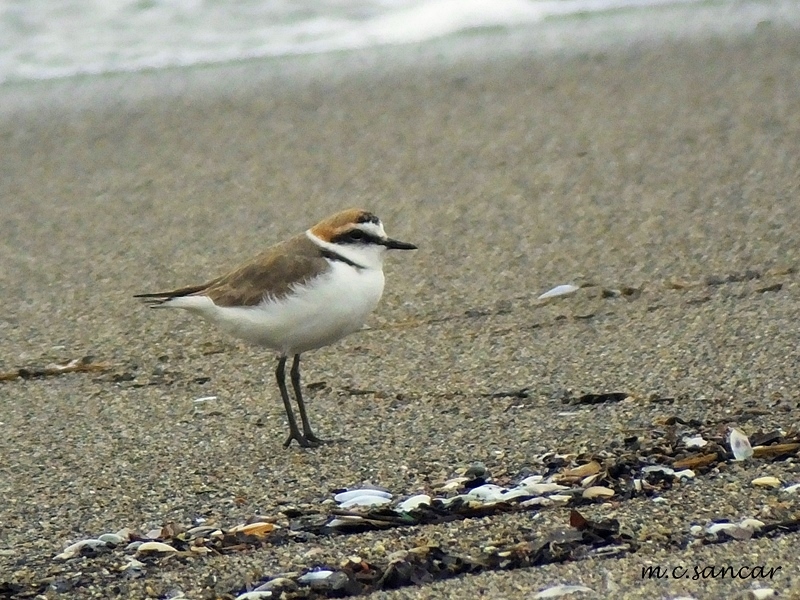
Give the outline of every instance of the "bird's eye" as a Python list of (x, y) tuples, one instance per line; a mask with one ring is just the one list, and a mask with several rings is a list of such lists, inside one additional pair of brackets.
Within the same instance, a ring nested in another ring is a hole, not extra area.
[(364, 232), (359, 229), (354, 229), (349, 233), (349, 237), (351, 240), (358, 241), (364, 239)]

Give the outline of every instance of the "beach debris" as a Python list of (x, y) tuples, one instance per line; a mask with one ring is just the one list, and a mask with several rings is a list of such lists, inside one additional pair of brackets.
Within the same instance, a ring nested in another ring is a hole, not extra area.
[(594, 593), (593, 589), (580, 585), (572, 585), (561, 584), (542, 590), (532, 597), (538, 599), (556, 598), (581, 592), (588, 593)]
[(588, 499), (605, 498), (609, 498), (615, 496), (615, 490), (602, 486), (593, 486), (584, 490), (581, 497)]
[(758, 519), (748, 518), (738, 523), (724, 522), (713, 523), (704, 530), (694, 527), (690, 530), (696, 535), (704, 535), (713, 540), (719, 540), (719, 534), (724, 534), (733, 539), (740, 540), (748, 540), (757, 532), (759, 532), (766, 524)]
[(687, 448), (702, 448), (710, 443), (701, 436), (703, 435), (696, 435), (691, 437), (687, 436), (683, 438), (682, 437), (682, 441)]
[(330, 570), (321, 569), (323, 570), (311, 571), (306, 573), (298, 578), (298, 583), (309, 584), (327, 579), (335, 573)]
[(262, 600), (271, 599), (273, 595), (272, 591), (266, 590), (260, 591), (254, 591), (246, 592), (237, 596), (236, 596), (235, 600)]
[(564, 285), (559, 285), (538, 296), (537, 300), (544, 300), (561, 296), (569, 295), (574, 293), (580, 289), (580, 287), (572, 284), (562, 284)]
[(747, 460), (753, 456), (753, 450), (747, 436), (740, 430), (736, 428), (731, 428), (728, 439), (731, 450), (736, 460), (741, 461)]
[(109, 544), (105, 541), (98, 538), (90, 538), (75, 542), (67, 546), (62, 552), (55, 556), (55, 559), (62, 560), (66, 560), (80, 556), (93, 556), (106, 551), (110, 550)]
[(136, 548), (136, 553), (139, 554), (151, 553), (155, 554), (160, 553), (170, 553), (177, 552), (177, 549), (163, 542), (149, 541), (143, 543)]
[(392, 494), (387, 491), (373, 488), (357, 488), (355, 489), (348, 490), (335, 494), (334, 499), (336, 502), (341, 504), (350, 500), (370, 496), (387, 499), (392, 499)]
[(787, 487), (782, 490), (783, 491), (787, 493), (796, 493), (800, 492), (800, 483), (796, 483)]
[(778, 593), (775, 589), (771, 588), (756, 588), (748, 591), (744, 597), (745, 599), (750, 600), (764, 600), (770, 598), (777, 597)]
[(751, 483), (755, 486), (760, 487), (771, 488), (776, 489), (780, 487), (782, 482), (776, 477), (772, 476), (765, 476), (754, 479)]
[(423, 494), (417, 494), (419, 495), (412, 496), (401, 502), (396, 508), (397, 511), (402, 513), (411, 511), (423, 506), (430, 506), (432, 501), (431, 495)]
[(0, 373), (0, 382), (7, 381), (12, 381), (18, 379), (32, 379), (60, 375), (68, 373), (101, 372), (111, 369), (110, 363), (94, 363), (94, 356), (84, 356), (84, 357), (73, 359), (65, 363), (55, 363), (49, 364), (43, 367), (23, 367), (10, 371)]
[(229, 530), (229, 533), (241, 533), (245, 535), (252, 535), (258, 537), (263, 537), (274, 530), (276, 526), (275, 524), (266, 522), (254, 522), (252, 523), (239, 525), (234, 527)]

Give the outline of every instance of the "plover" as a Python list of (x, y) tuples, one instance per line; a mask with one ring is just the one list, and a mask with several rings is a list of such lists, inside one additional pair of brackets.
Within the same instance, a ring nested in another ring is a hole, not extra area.
[[(252, 260), (225, 275), (199, 285), (188, 286), (166, 292), (138, 294), (154, 308), (181, 308), (198, 315), (236, 337), (278, 352), (278, 361), (275, 373), (288, 420), (290, 432), (284, 447), (296, 440), (301, 447), (315, 446), (323, 441), (314, 434), (309, 422), (300, 386), (300, 354), (328, 345), (360, 329), (381, 298), (384, 286), (383, 261), (387, 249), (414, 250), (416, 245), (388, 238), (379, 217), (362, 209), (349, 209), (330, 216), (303, 233), (270, 247)], [(303, 429), (299, 430), (286, 386), (285, 368), (288, 357), (293, 357), (290, 375)]]

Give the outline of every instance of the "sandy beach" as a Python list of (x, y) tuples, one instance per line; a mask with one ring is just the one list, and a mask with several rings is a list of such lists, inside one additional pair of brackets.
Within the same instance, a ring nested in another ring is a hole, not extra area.
[[(306, 59), (24, 85), (7, 92), (0, 122), (0, 300), (0, 373), (87, 357), (99, 370), (0, 382), (0, 598), (232, 598), (275, 575), (341, 565), (349, 556), (384, 565), (394, 554), (427, 545), (474, 556), (568, 525), (571, 505), (343, 535), (298, 535), (229, 552), (147, 558), (133, 577), (124, 545), (95, 557), (54, 560), (69, 543), (126, 528), (142, 534), (169, 523), (230, 528), (264, 514), (286, 531), (293, 514), (328, 511), (334, 490), (374, 483), (401, 497), (431, 491), (479, 461), (501, 485), (541, 472), (552, 452), (573, 462), (615, 461), (631, 441), (664, 454), (688, 435), (724, 440), (731, 425), (751, 436), (788, 442), (798, 433), (800, 341), (800, 34), (769, 22), (749, 34), (635, 43), (570, 54), (533, 52), (381, 66), (385, 50), (367, 60), (344, 53), (306, 69)], [(577, 509), (590, 520), (616, 519), (635, 547), (616, 556), (588, 555), (558, 564), (477, 573), (373, 594), (380, 598), (525, 598), (556, 584), (584, 585), (604, 598), (733, 598), (754, 587), (773, 588), (784, 598), (800, 598), (799, 532), (786, 528), (750, 539), (705, 543), (690, 530), (718, 520), (788, 522), (800, 516), (800, 495), (783, 489), (800, 481), (797, 452), (773, 458), (715, 461), (689, 478), (644, 494), (583, 503)], [(187, 315), (148, 311), (132, 295), (208, 280), (338, 209), (365, 206), (383, 218), (389, 234), (421, 248), (386, 261), (386, 293), (367, 330), (303, 358), (311, 420), (333, 443), (314, 450), (283, 449), (285, 418), (273, 380), (274, 355), (239, 343)], [(780, 566), (774, 578), (642, 579), (647, 566)], [(587, 286), (572, 295), (540, 303), (539, 294), (566, 282)], [(570, 398), (620, 391), (620, 401), (570, 404)], [(781, 479), (778, 490), (750, 483), (764, 475)]]

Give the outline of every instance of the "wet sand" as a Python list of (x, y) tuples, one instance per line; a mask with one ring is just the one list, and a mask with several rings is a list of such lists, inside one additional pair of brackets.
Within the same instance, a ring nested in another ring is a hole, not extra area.
[[(496, 474), (537, 473), (544, 453), (611, 453), (632, 435), (656, 443), (696, 432), (698, 425), (666, 425), (673, 416), (719, 432), (734, 424), (749, 433), (796, 429), (798, 423), (800, 186), (800, 35), (767, 24), (750, 35), (628, 45), (583, 53), (506, 55), (376, 70), (345, 54), (348, 69), (296, 73), (249, 65), (29, 86), (11, 95), (29, 107), (6, 109), (0, 128), (0, 297), (7, 308), (0, 320), (0, 371), (89, 356), (110, 370), (0, 383), (0, 488), (0, 581), (50, 597), (229, 597), (268, 575), (339, 563), (354, 554), (375, 562), (428, 541), (467, 553), (567, 522), (569, 508), (305, 541), (151, 565), (143, 578), (128, 579), (114, 569), (125, 563), (123, 553), (63, 562), (52, 560), (69, 542), (126, 527), (144, 532), (170, 521), (186, 525), (199, 517), (228, 528), (256, 514), (280, 517), (287, 506), (315, 509), (335, 490), (371, 481), (404, 496), (419, 493), (478, 460)], [(385, 297), (366, 331), (304, 357), (305, 384), (324, 382), (308, 393), (311, 417), (320, 434), (340, 441), (317, 450), (283, 449), (284, 415), (272, 378), (274, 359), (181, 314), (148, 312), (131, 295), (206, 280), (336, 210), (361, 205), (381, 215), (391, 236), (417, 243), (421, 250), (388, 259)], [(777, 521), (798, 515), (798, 495), (753, 487), (751, 479), (774, 474), (787, 484), (800, 482), (798, 459), (724, 464), (658, 495), (581, 507), (592, 518), (616, 518), (641, 546), (634, 555), (475, 575), (378, 595), (384, 598), (518, 598), (558, 583), (584, 584), (606, 598), (730, 597), (757, 584), (800, 598), (799, 534), (678, 549), (673, 540), (714, 519)], [(641, 580), (641, 567), (647, 565), (782, 566), (774, 580)], [(628, 392), (623, 402), (578, 407), (562, 403), (565, 394)], [(538, 294), (565, 282), (593, 284), (570, 297), (539, 304)], [(634, 287), (629, 296), (601, 292)]]

